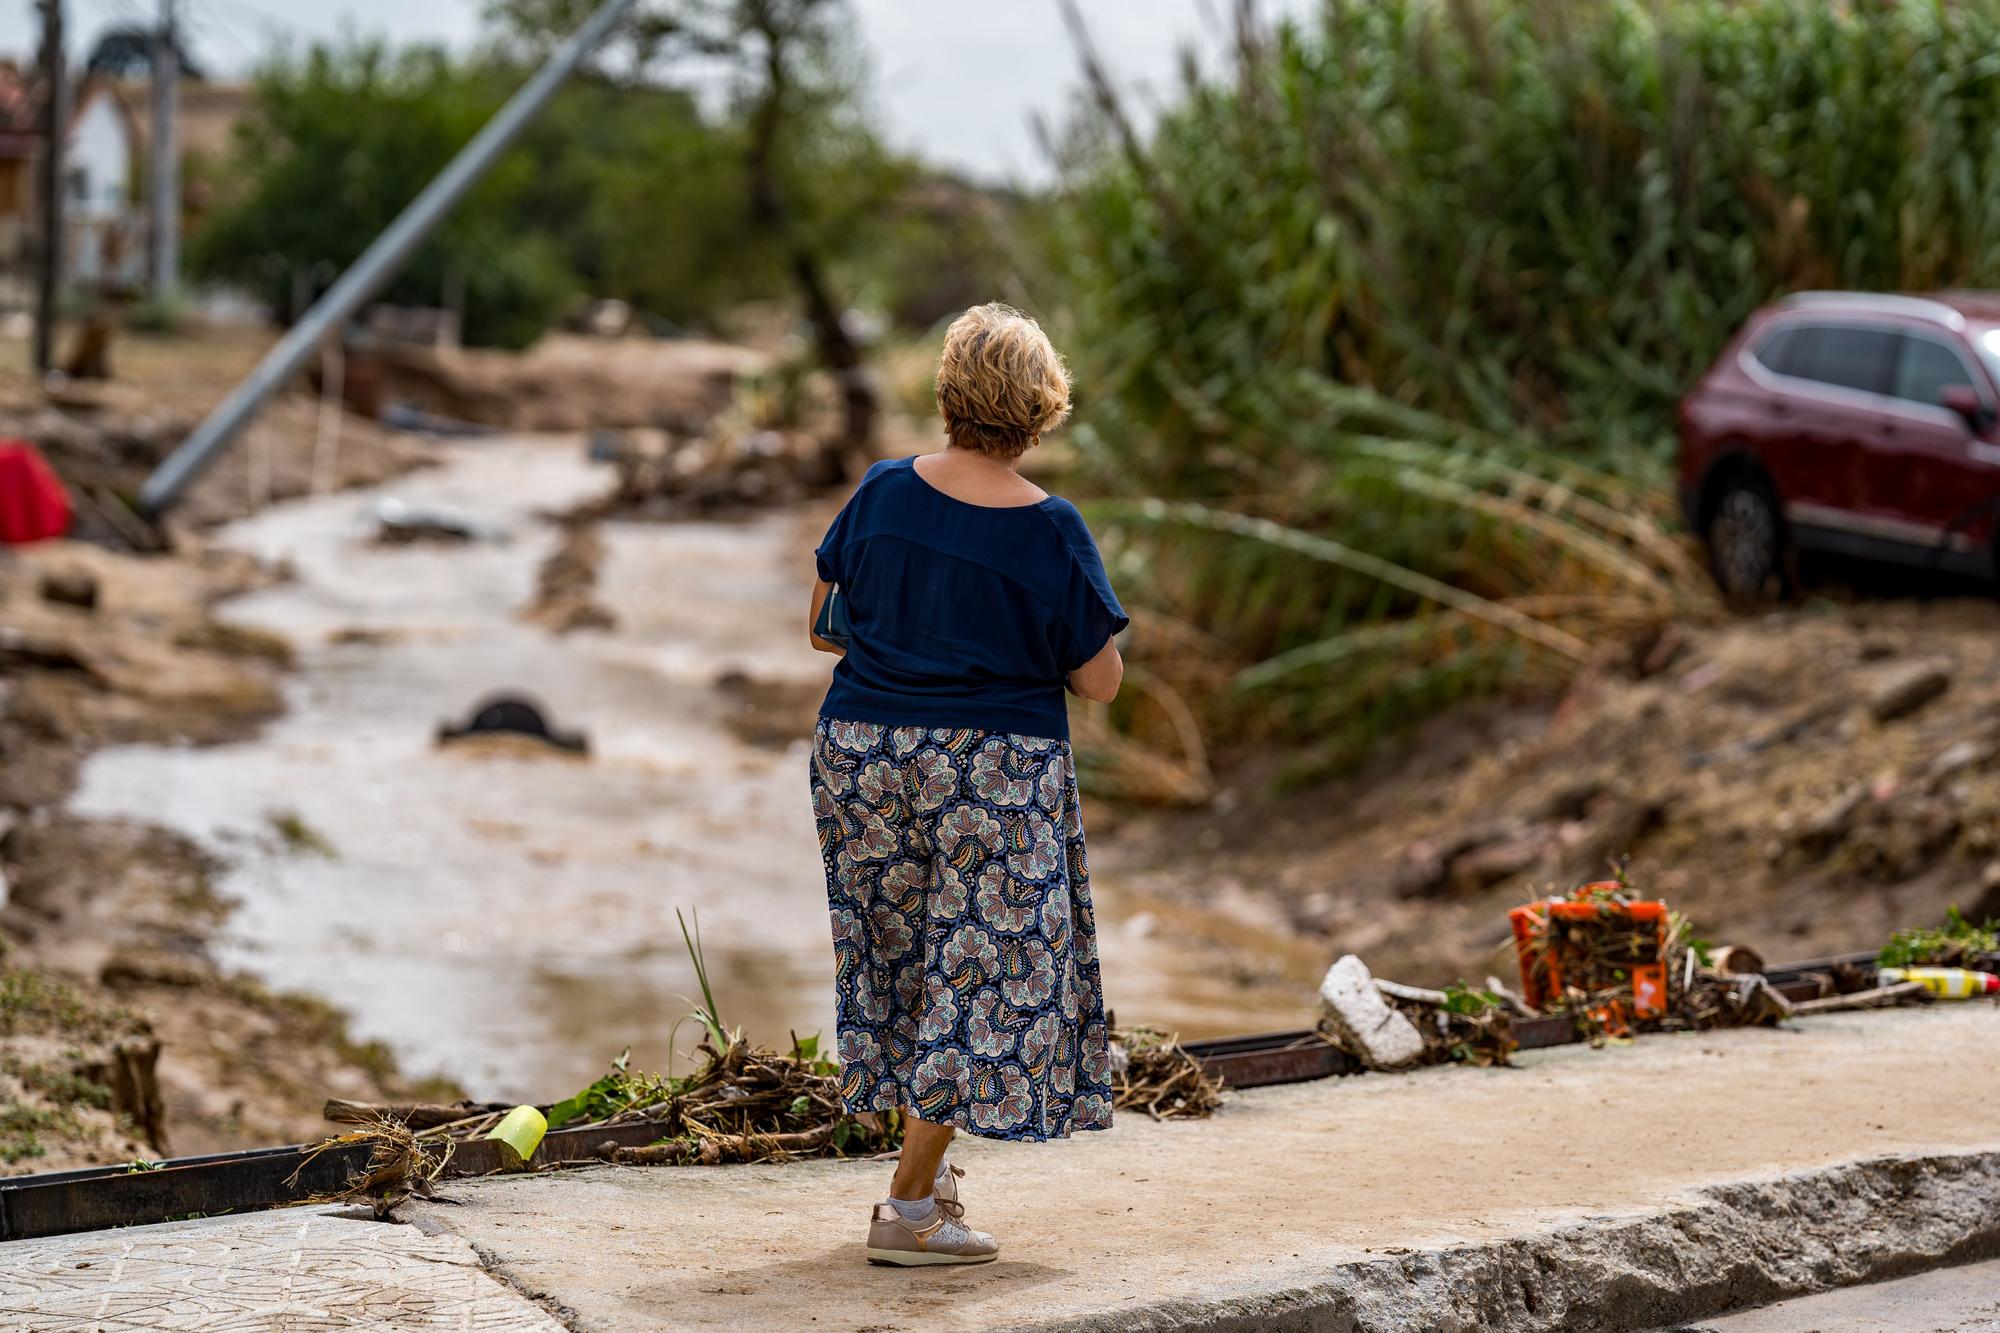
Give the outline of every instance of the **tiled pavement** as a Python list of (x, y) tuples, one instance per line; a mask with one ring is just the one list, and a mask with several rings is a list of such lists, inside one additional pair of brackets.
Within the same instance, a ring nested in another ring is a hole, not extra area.
[(561, 1324), (485, 1271), (469, 1243), (459, 1237), (426, 1234), (413, 1226), (376, 1223), (324, 1209), (297, 1209), (245, 1218), (216, 1218), (0, 1245), (0, 1328), (39, 1330), (202, 1330), (206, 1333), (261, 1333), (371, 1328), (476, 1330), (480, 1333), (560, 1333)]

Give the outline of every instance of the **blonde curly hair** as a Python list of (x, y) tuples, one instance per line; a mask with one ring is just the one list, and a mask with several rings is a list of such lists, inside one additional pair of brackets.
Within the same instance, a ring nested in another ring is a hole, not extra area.
[(1070, 382), (1064, 361), (1034, 318), (998, 302), (972, 307), (955, 320), (947, 330), (936, 378), (936, 400), (949, 438), (953, 444), (1005, 459), (1016, 458), (1065, 421), (1070, 411)]

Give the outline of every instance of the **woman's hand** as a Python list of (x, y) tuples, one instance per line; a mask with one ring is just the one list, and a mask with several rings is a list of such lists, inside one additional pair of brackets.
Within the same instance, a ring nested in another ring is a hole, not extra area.
[(822, 606), (834, 585), (820, 580), (812, 591), (807, 622), (809, 642), (814, 649), (838, 656), (845, 656), (845, 648), (821, 638), (815, 632)]
[(1115, 640), (1108, 639), (1102, 649), (1086, 663), (1069, 674), (1068, 681), (1070, 689), (1082, 698), (1098, 702), (1110, 702), (1118, 693), (1124, 672), (1124, 665)]

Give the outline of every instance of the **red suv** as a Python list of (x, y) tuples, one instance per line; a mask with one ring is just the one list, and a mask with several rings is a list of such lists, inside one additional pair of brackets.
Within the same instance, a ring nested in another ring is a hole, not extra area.
[(1707, 539), (1716, 580), (1732, 596), (1754, 597), (1785, 586), (1792, 550), (1820, 550), (1991, 577), (1996, 574), (1996, 514), (2000, 512), (2000, 296), (1949, 294), (1931, 298), (1853, 293), (1804, 293), (1757, 312), (1679, 406), (1679, 481), (1682, 506), (1692, 527)]

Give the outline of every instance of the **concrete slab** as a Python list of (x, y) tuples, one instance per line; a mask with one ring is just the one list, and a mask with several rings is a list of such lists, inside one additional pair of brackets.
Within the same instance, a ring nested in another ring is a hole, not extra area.
[(1899, 1280), (1806, 1297), (1688, 1326), (1674, 1333), (1914, 1333), (2000, 1333), (2000, 1261), (1954, 1267)]
[(479, 1330), (483, 1333), (561, 1333), (561, 1324), (485, 1271), (471, 1245), (459, 1238), (322, 1209), (300, 1209), (245, 1218), (218, 1218), (0, 1245), (0, 1327), (29, 1330), (200, 1330), (204, 1333), (282, 1329), (290, 1333), (367, 1328)]
[[(1436, 1069), (1241, 1093), (1213, 1121), (1158, 1124), (1123, 1116), (1115, 1130), (1049, 1146), (962, 1142), (970, 1221), (1002, 1240), (1002, 1260), (989, 1266), (912, 1272), (868, 1267), (860, 1254), (867, 1207), (886, 1188), (886, 1165), (842, 1162), (702, 1169), (601, 1169), (453, 1185), (460, 1207), (417, 1206), (420, 1224), (465, 1237), (519, 1290), (548, 1299), (579, 1330), (736, 1326), (743, 1328), (1633, 1327), (1900, 1271), (2000, 1253), (2000, 1224), (1986, 1219), (2000, 1171), (2000, 1006), (1979, 1003), (1812, 1019), (1793, 1028), (1647, 1038), (1629, 1047), (1531, 1052), (1516, 1070)], [(1436, 1287), (1440, 1306), (1406, 1324), (1356, 1316), (1359, 1282), (1376, 1312)], [(1797, 1189), (1715, 1187), (1901, 1154), (1930, 1156), (1820, 1174)], [(1664, 1255), (1670, 1275), (1638, 1273), (1647, 1246)], [(1658, 1303), (1675, 1282), (1694, 1290), (1688, 1303)], [(1488, 1308), (1513, 1312), (1505, 1321), (1449, 1313)], [(1571, 1260), (1548, 1264), (1558, 1234)]]

